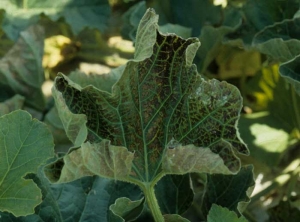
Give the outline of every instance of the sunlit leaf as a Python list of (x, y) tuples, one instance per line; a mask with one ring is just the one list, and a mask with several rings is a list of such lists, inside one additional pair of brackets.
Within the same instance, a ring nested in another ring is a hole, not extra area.
[(211, 209), (207, 217), (207, 221), (210, 222), (221, 222), (219, 221), (226, 222), (247, 222), (247, 220), (243, 217), (238, 218), (238, 216), (233, 212), (224, 207), (219, 206), (215, 204), (213, 204)]

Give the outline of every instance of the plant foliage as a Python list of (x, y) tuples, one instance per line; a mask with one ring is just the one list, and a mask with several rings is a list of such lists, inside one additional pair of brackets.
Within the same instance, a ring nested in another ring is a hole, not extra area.
[(227, 0), (223, 6), (214, 4), (209, 0), (198, 1), (118, 0), (95, 0), (84, 2), (76, 0), (56, 1), (25, 1), (4, 0), (0, 6), (0, 130), (0, 218), (5, 221), (101, 221), (105, 222), (140, 221), (280, 221), (285, 219), (299, 221), (300, 124), (299, 25), (299, 0), (276, 1)]

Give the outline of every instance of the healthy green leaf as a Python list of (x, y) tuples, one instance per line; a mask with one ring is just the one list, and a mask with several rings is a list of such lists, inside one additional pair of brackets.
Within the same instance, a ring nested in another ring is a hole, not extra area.
[(41, 203), (41, 193), (39, 189), (33, 181), (28, 179), (24, 179), (25, 176), (30, 173), (36, 173), (39, 166), (45, 162), (46, 160), (54, 155), (53, 150), (54, 145), (52, 136), (46, 125), (31, 117), (27, 112), (19, 110), (0, 117), (0, 183), (0, 210), (10, 212), (17, 216), (28, 215), (33, 213), (36, 206)]
[(10, 113), (12, 111), (19, 109), (21, 109), (23, 106), (25, 99), (24, 97), (17, 94), (13, 97), (1, 103), (0, 104), (0, 116)]
[(267, 112), (260, 112), (258, 113), (250, 114), (243, 116), (240, 120), (240, 130), (241, 136), (248, 145), (251, 146), (251, 156), (255, 161), (259, 161), (267, 166), (274, 167), (278, 165), (285, 152), (288, 148), (289, 140), (289, 133), (282, 129), (282, 125), (275, 116)]
[[(280, 77), (278, 70), (278, 65), (274, 64), (273, 66), (265, 67), (250, 81), (247, 84), (247, 96), (251, 97), (253, 101), (251, 105), (257, 110), (264, 110), (268, 111), (269, 117), (257, 119), (260, 124), (265, 124), (271, 127), (279, 130), (283, 130), (289, 134), (296, 129), (296, 130), (300, 130), (300, 115), (298, 109), (300, 102), (300, 98), (295, 91), (294, 87), (292, 87), (284, 80), (286, 79)], [(282, 151), (288, 147), (286, 146), (281, 149)], [(285, 140), (285, 136), (281, 138)]]
[[(300, 59), (300, 55), (297, 56), (297, 57), (292, 60), (282, 64), (279, 69), (280, 74), (290, 83), (292, 84), (294, 88), (298, 95), (298, 99), (300, 95), (300, 71), (299, 73), (300, 68), (299, 63)], [(300, 116), (299, 119), (299, 123), (297, 124), (300, 124)]]
[(185, 27), (180, 25), (168, 23), (167, 24), (160, 26), (159, 29), (160, 32), (165, 34), (174, 33), (177, 35), (182, 37), (183, 38), (187, 38), (191, 37), (192, 29), (190, 28)]
[(17, 42), (7, 53), (0, 61), (0, 78), (3, 84), (8, 85), (14, 92), (26, 97), (26, 104), (31, 106), (38, 110), (43, 110), (45, 103), (43, 94), (41, 90), (41, 86), (44, 81), (44, 74), (42, 65), (43, 49), (44, 44), (43, 33), (43, 29), (39, 26), (32, 26), (24, 31), (20, 33), (20, 36)]
[(25, 1), (17, 2), (13, 0), (9, 0), (5, 1), (0, 1), (0, 8), (5, 9), (7, 13), (3, 23), (3, 28), (8, 35), (13, 39), (16, 39), (20, 31), (37, 22), (39, 18), (39, 14), (44, 13), (48, 16), (53, 20), (57, 20), (63, 16), (67, 22), (71, 25), (72, 29), (75, 34), (79, 33), (83, 28), (87, 26), (98, 29), (102, 31), (107, 28), (107, 20), (110, 13), (109, 3), (105, 0), (91, 0), (88, 4), (83, 2), (80, 0), (67, 0), (55, 2), (55, 4), (50, 0), (41, 1), (37, 0)]
[(107, 92), (111, 93), (112, 86), (118, 81), (122, 74), (125, 68), (125, 66), (120, 66), (120, 67), (113, 69), (108, 73), (99, 75), (95, 74), (91, 74), (87, 75), (84, 73), (77, 70), (70, 73), (69, 77), (72, 81), (78, 83), (81, 87), (85, 87), (89, 85), (92, 85), (97, 88)]
[(188, 222), (190, 221), (184, 218), (179, 215), (173, 214), (166, 214), (168, 215), (164, 215), (164, 218), (165, 222)]
[[(0, 28), (0, 58), (2, 58), (12, 46), (13, 45), (13, 41), (10, 40), (8, 36), (7, 36), (2, 28)], [(0, 10), (0, 24), (2, 24), (5, 18), (5, 11), (1, 9)]]
[[(63, 110), (71, 109), (63, 118), (64, 125), (68, 124), (71, 120), (69, 116), (87, 116), (87, 136), (83, 133), (74, 132), (74, 137), (80, 136), (80, 141), (86, 140), (92, 143), (97, 143), (105, 139), (110, 140), (116, 150), (125, 147), (131, 152), (135, 152), (130, 178), (145, 182), (152, 181), (158, 174), (165, 173), (180, 174), (197, 171), (212, 173), (236, 173), (239, 168), (239, 162), (233, 153), (233, 149), (243, 154), (248, 154), (248, 150), (237, 134), (236, 126), (241, 106), (241, 98), (238, 90), (229, 84), (215, 80), (205, 81), (198, 75), (195, 67), (192, 62), (199, 44), (198, 39), (192, 38), (185, 40), (175, 35), (163, 35), (157, 32), (157, 15), (149, 9), (141, 21), (137, 34), (135, 60), (128, 62), (121, 78), (113, 87), (112, 94), (99, 90), (91, 86), (87, 86), (83, 89), (61, 74), (56, 78), (53, 90), (56, 100), (61, 102)], [(173, 141), (183, 145), (174, 149), (174, 152), (183, 153), (180, 149), (188, 151), (188, 155), (200, 155), (204, 152), (210, 154), (218, 159), (214, 166), (220, 166), (214, 170), (202, 166), (209, 163), (195, 162), (196, 166), (188, 166), (187, 162), (179, 163), (185, 170), (171, 170), (167, 167), (172, 147), (168, 145)], [(102, 164), (95, 158), (92, 164), (95, 169), (99, 169)], [(130, 161), (125, 164), (127, 169), (119, 175), (125, 176), (128, 172)], [(74, 154), (74, 158), (83, 159), (82, 153)], [(114, 174), (107, 173), (111, 178), (116, 178)], [(76, 166), (72, 165), (73, 170), (77, 171)]]
[(54, 138), (54, 141), (56, 145), (55, 149), (57, 152), (57, 148), (58, 146), (68, 144), (68, 149), (71, 145), (70, 141), (67, 136), (60, 118), (59, 119), (58, 112), (56, 106), (55, 106), (50, 109), (50, 110), (46, 115), (44, 121), (48, 126)]
[(238, 218), (238, 216), (232, 211), (231, 211), (224, 207), (219, 206), (215, 204), (213, 204), (211, 209), (207, 217), (207, 221), (210, 222), (221, 222), (219, 221), (226, 222), (247, 222), (247, 220), (243, 217)]
[(204, 215), (210, 214), (211, 207), (215, 204), (226, 207), (230, 210), (234, 211), (240, 215), (242, 209), (240, 209), (240, 202), (249, 202), (250, 199), (248, 195), (252, 194), (248, 192), (249, 189), (252, 193), (251, 189), (255, 184), (253, 176), (253, 165), (248, 166), (240, 168), (242, 169), (235, 175), (223, 175), (221, 174), (207, 175), (207, 180), (206, 191), (203, 200), (202, 207), (202, 211)]
[(146, 3), (145, 1), (141, 1), (136, 4), (135, 4), (124, 13), (122, 17), (123, 23), (121, 33), (123, 38), (131, 40), (134, 40), (136, 35), (137, 29), (138, 26), (140, 21), (147, 9)]
[(81, 222), (86, 221), (114, 222), (111, 218), (112, 213), (109, 208), (120, 197), (126, 197), (131, 199), (135, 202), (142, 198), (141, 191), (137, 186), (128, 183), (120, 182), (98, 177), (85, 177), (70, 183), (56, 184), (52, 184), (46, 179), (44, 175), (39, 172), (38, 178), (34, 178), (36, 182), (42, 191), (43, 195), (43, 201), (39, 206), (35, 208), (35, 214), (24, 217), (15, 217), (11, 214), (0, 212), (1, 219), (5, 221), (30, 222), (34, 221), (41, 222), (55, 221), (60, 222), (66, 222), (77, 221)]
[(285, 62), (295, 58), (299, 54), (300, 46), (300, 40), (299, 42), (300, 33), (299, 28), (300, 24), (300, 18), (296, 18), (294, 19), (287, 19), (275, 24), (271, 26), (268, 26), (264, 29), (255, 35), (253, 42), (253, 46), (261, 52), (270, 56), (271, 58), (280, 62)]
[(136, 201), (131, 201), (130, 199), (126, 198), (120, 198), (116, 200), (116, 202), (112, 205), (110, 207), (110, 211), (115, 215), (121, 219), (116, 219), (112, 221), (118, 221), (122, 222), (129, 221), (135, 221), (140, 215), (143, 209), (144, 205), (143, 206), (144, 200), (144, 198), (141, 199)]
[(299, 73), (297, 69), (298, 65), (300, 45), (300, 41), (298, 40), (300, 36), (299, 26), (300, 22), (300, 18), (295, 18), (288, 20), (284, 20), (281, 22), (268, 27), (263, 30), (256, 35), (253, 42), (255, 47), (260, 51), (268, 55), (273, 59), (284, 63), (279, 67), (280, 74), (289, 82), (294, 86), (298, 94), (300, 95), (300, 77)]
[(299, 8), (299, 4), (298, 0), (289, 0), (285, 1), (269, 0), (260, 1), (254, 0), (249, 0), (243, 5), (242, 10), (244, 21), (240, 28), (233, 33), (227, 35), (227, 40), (233, 40), (242, 39), (242, 40), (246, 47), (251, 45), (254, 35), (268, 26), (272, 25), (276, 22), (280, 22), (285, 19), (291, 19)]
[(201, 30), (201, 34), (199, 37), (200, 43), (201, 41), (201, 46), (198, 51), (196, 57), (196, 62), (198, 69), (200, 73), (204, 73), (211, 63), (216, 57), (220, 52), (223, 44), (223, 39), (225, 35), (234, 31), (240, 26), (242, 22), (242, 18), (239, 12), (236, 8), (228, 6), (224, 9), (223, 13), (224, 13), (223, 25), (217, 27), (209, 25), (205, 25)]
[(155, 192), (160, 209), (163, 214), (177, 214), (181, 215), (190, 207), (193, 201), (194, 194), (191, 188), (190, 183), (190, 177), (188, 173), (184, 175), (167, 175), (162, 178), (155, 187)]
[[(176, 1), (168, 0), (162, 1), (158, 0), (154, 0), (151, 6), (154, 8), (157, 13), (160, 17), (160, 24), (166, 24), (168, 23), (180, 25), (188, 28), (192, 28), (192, 36), (199, 36), (202, 28), (204, 25), (208, 25), (217, 26), (221, 23), (222, 19), (222, 7), (214, 5), (210, 0), (194, 1), (190, 4), (186, 4), (185, 2), (181, 1)], [(187, 16), (192, 15), (194, 16)]]

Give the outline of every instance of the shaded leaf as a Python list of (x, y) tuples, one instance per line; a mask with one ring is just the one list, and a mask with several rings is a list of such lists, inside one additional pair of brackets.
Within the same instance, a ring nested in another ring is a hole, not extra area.
[(165, 222), (188, 222), (190, 221), (184, 218), (179, 215), (173, 214), (167, 214), (165, 215), (164, 216)]
[(33, 26), (28, 29), (20, 33), (20, 37), (17, 42), (7, 53), (0, 61), (0, 78), (3, 84), (8, 85), (14, 92), (26, 97), (26, 104), (31, 106), (38, 110), (43, 110), (45, 103), (43, 94), (41, 90), (41, 86), (44, 81), (44, 74), (42, 66), (42, 59), (44, 42), (43, 35), (43, 29), (39, 26)]
[(56, 149), (57, 152), (57, 146), (70, 143), (70, 141), (67, 136), (60, 118), (59, 117), (58, 112), (56, 106), (53, 106), (50, 110), (46, 115), (44, 121), (48, 126), (54, 138), (54, 141), (56, 145), (55, 149)]
[[(29, 25), (37, 23), (39, 19), (39, 14), (43, 13), (50, 17), (54, 21), (58, 20), (62, 15), (69, 24), (70, 24), (72, 29), (75, 34), (79, 33), (83, 28), (87, 26), (98, 29), (104, 31), (107, 27), (107, 20), (110, 13), (109, 3), (105, 0), (92, 0), (87, 4), (79, 0), (68, 0), (57, 2), (53, 5), (53, 1), (49, 0), (42, 1), (36, 0), (30, 1), (25, 1), (21, 4), (14, 1), (0, 1), (0, 8), (4, 8), (7, 12), (2, 26), (5, 31), (12, 39), (16, 39), (20, 31), (28, 27)], [(85, 16), (87, 14), (90, 16)]]
[(241, 202), (249, 202), (250, 199), (249, 196), (252, 193), (247, 193), (255, 184), (253, 176), (253, 167), (254, 166), (251, 165), (242, 167), (240, 171), (235, 175), (220, 175), (222, 174), (207, 175), (207, 180), (206, 191), (203, 198), (202, 211), (203, 215), (210, 214), (211, 207), (215, 204), (225, 207), (232, 211), (234, 211), (238, 214), (242, 213), (240, 207)]
[(188, 4), (180, 0), (166, 0), (164, 1), (154, 0), (151, 6), (156, 10), (160, 17), (160, 24), (165, 24), (169, 23), (176, 24), (192, 29), (192, 36), (199, 36), (201, 32), (202, 27), (205, 25), (218, 26), (222, 21), (222, 6), (216, 6), (209, 0), (196, 1), (192, 0)]
[[(280, 74), (290, 83), (291, 83), (298, 95), (298, 99), (300, 96), (300, 68), (299, 63), (300, 59), (300, 55), (298, 56), (292, 60), (282, 64), (279, 69)], [(300, 124), (300, 117), (299, 118), (299, 123), (297, 124)]]
[(17, 94), (18, 95), (16, 95), (10, 99), (7, 100), (1, 103), (0, 104), (0, 116), (7, 114), (15, 110), (20, 109), (22, 108), (24, 103), (25, 99), (24, 97)]
[(300, 76), (298, 68), (300, 44), (299, 38), (300, 36), (300, 18), (293, 18), (295, 19), (286, 20), (268, 27), (263, 30), (256, 35), (253, 42), (255, 47), (263, 53), (267, 54), (273, 59), (284, 63), (280, 65), (279, 70), (281, 75), (290, 83), (294, 86), (299, 96), (300, 94)]
[(19, 110), (0, 117), (0, 127), (1, 131), (0, 136), (0, 150), (1, 154), (0, 167), (0, 207), (1, 211), (7, 211), (12, 213), (16, 216), (28, 215), (33, 213), (36, 206), (41, 203), (41, 193), (39, 189), (33, 181), (29, 179), (24, 179), (25, 176), (30, 173), (36, 173), (41, 164), (54, 155), (53, 150), (54, 145), (52, 135), (44, 124), (35, 119), (32, 120), (30, 114), (24, 111)]
[(190, 184), (190, 177), (188, 173), (184, 175), (167, 175), (162, 178), (155, 187), (155, 194), (162, 214), (183, 214), (191, 205), (193, 201), (194, 194)]
[(207, 217), (207, 221), (210, 222), (221, 222), (219, 221), (226, 222), (247, 222), (247, 220), (243, 217), (238, 218), (238, 216), (232, 211), (231, 211), (224, 207), (219, 206), (215, 204), (213, 204), (211, 209)]
[(283, 221), (296, 222), (300, 220), (300, 211), (296, 207), (292, 207), (289, 201), (280, 201), (280, 202), (277, 206), (273, 207), (270, 209), (268, 211), (270, 218), (269, 216), (269, 221), (280, 222), (278, 221)]
[(239, 11), (232, 7), (228, 6), (224, 10), (224, 16), (223, 25), (219, 27), (210, 26), (210, 25), (203, 26), (199, 39), (201, 43), (201, 46), (197, 52), (196, 59), (196, 63), (199, 71), (202, 73), (208, 68), (211, 63), (217, 56), (222, 48), (223, 44), (223, 40), (225, 35), (234, 31), (241, 25), (242, 19)]
[[(273, 120), (269, 119), (269, 121), (265, 120), (265, 124), (268, 124), (270, 127), (283, 130), (289, 134), (294, 130), (299, 130), (300, 126), (300, 116), (297, 110), (299, 106), (300, 102), (300, 97), (296, 93), (294, 87), (292, 87), (284, 80), (286, 79), (280, 77), (278, 70), (278, 64), (273, 64), (275, 65), (265, 67), (250, 81), (247, 84), (247, 97), (252, 99), (253, 103), (248, 103), (256, 110), (265, 110), (270, 112), (270, 118), (273, 118)], [(260, 123), (264, 124), (261, 119)]]
[[(1, 27), (0, 32), (0, 58), (2, 58), (13, 45), (13, 40), (12, 42)], [(2, 23), (5, 18), (5, 11), (2, 9), (0, 9), (0, 24), (2, 24)]]
[(234, 32), (227, 35), (227, 40), (236, 41), (234, 40), (241, 39), (246, 47), (251, 45), (254, 35), (268, 26), (276, 22), (280, 22), (285, 19), (289, 19), (292, 18), (299, 8), (298, 0), (289, 0), (285, 1), (269, 0), (262, 1), (256, 0), (249, 0), (242, 6), (242, 11), (244, 19), (244, 22), (242, 26)]
[(268, 55), (273, 59), (280, 62), (285, 62), (295, 58), (295, 56), (299, 55), (300, 45), (299, 36), (300, 38), (300, 18), (296, 18), (294, 19), (287, 19), (275, 24), (271, 26), (268, 26), (264, 29), (255, 35), (253, 42), (253, 46), (263, 53)]
[(50, 184), (43, 174), (39, 174), (39, 177), (34, 179), (42, 190), (43, 194), (43, 202), (35, 210), (35, 214), (24, 217), (19, 217), (17, 218), (10, 214), (0, 212), (1, 218), (5, 221), (30, 222), (35, 221), (42, 222), (54, 221), (63, 222), (80, 221), (78, 222), (89, 221), (111, 222), (110, 216), (111, 212), (108, 208), (120, 197), (126, 197), (134, 200), (138, 200), (142, 197), (140, 189), (138, 187), (128, 183), (120, 182), (98, 177), (85, 177), (70, 183), (56, 184)]
[(147, 9), (145, 1), (140, 1), (132, 6), (129, 10), (122, 15), (123, 24), (122, 25), (121, 33), (123, 38), (130, 40), (134, 40), (136, 35), (138, 24), (139, 26), (139, 23)]
[(121, 219), (119, 220), (115, 219), (110, 221), (134, 221), (139, 217), (142, 212), (144, 205), (144, 198), (140, 199), (141, 200), (131, 201), (130, 199), (126, 198), (118, 198), (114, 204), (110, 206), (110, 211), (115, 215)]

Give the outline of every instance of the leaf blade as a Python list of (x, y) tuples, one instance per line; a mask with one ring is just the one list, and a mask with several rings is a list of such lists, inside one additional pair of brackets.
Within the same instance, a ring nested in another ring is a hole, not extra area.
[[(28, 180), (23, 178), (26, 174), (37, 172), (38, 167), (47, 159), (53, 156), (53, 147), (54, 147), (52, 135), (44, 124), (36, 120), (32, 120), (30, 115), (24, 111), (19, 110), (0, 117), (0, 127), (1, 131), (0, 136), (0, 150), (1, 154), (0, 173), (0, 209), (3, 211), (8, 211), (17, 216), (26, 215), (34, 212), (33, 210), (41, 201), (41, 195), (40, 191), (36, 185), (32, 180)], [(18, 205), (14, 204), (18, 200)]]

